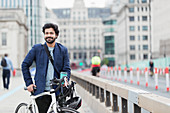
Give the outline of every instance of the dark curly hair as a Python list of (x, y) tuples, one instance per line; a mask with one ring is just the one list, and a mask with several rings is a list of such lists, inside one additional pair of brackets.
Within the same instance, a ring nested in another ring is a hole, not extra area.
[(58, 37), (59, 33), (58, 26), (55, 24), (51, 23), (47, 23), (43, 26), (42, 31), (45, 35), (45, 29), (49, 28), (53, 28), (55, 32), (57, 35)]

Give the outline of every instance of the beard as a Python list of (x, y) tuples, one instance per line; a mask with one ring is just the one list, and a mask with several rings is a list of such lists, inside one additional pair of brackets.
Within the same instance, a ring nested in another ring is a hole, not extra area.
[(45, 40), (47, 43), (52, 44), (56, 39), (57, 38), (50, 37), (46, 37)]

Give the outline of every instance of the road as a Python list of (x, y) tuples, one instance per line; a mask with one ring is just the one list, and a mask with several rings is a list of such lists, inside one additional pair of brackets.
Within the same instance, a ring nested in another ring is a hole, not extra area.
[[(158, 77), (158, 90), (155, 90), (155, 84), (154, 77), (152, 77), (148, 76), (148, 87), (146, 87), (145, 77), (143, 73), (143, 75), (140, 75), (140, 83), (141, 84), (137, 85), (137, 77), (134, 73), (133, 78), (133, 84), (130, 83), (130, 73), (127, 74), (127, 81), (125, 84), (123, 74), (122, 72), (121, 81), (115, 80), (115, 77), (113, 73), (112, 77), (109, 73), (107, 76), (100, 76), (104, 79), (108, 79), (113, 81), (114, 82), (122, 83), (123, 84), (133, 87), (147, 91), (155, 94), (169, 98), (170, 98), (170, 90), (168, 93), (166, 90), (166, 83), (165, 76), (162, 76), (162, 75)], [(88, 74), (86, 75), (91, 75), (90, 71), (84, 71), (83, 73)], [(169, 82), (170, 84), (170, 80), (169, 78)], [(118, 79), (118, 74), (117, 77)], [(101, 72), (100, 74), (102, 74)]]
[[(17, 76), (13, 77), (13, 75), (10, 80), (11, 81), (10, 83), (9, 90), (4, 90), (2, 86), (2, 77), (0, 77), (0, 113), (14, 113), (15, 110), (18, 104), (22, 102), (26, 102), (26, 103), (30, 102), (30, 100), (29, 96), (31, 94), (26, 91), (24, 91), (24, 81), (22, 77), (21, 76)], [(93, 113), (86, 103), (85, 102), (83, 99), (82, 107), (79, 109), (80, 113)]]

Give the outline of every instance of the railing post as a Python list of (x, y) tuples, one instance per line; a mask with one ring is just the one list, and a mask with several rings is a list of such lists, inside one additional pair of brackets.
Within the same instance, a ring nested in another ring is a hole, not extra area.
[(106, 91), (106, 102), (105, 103), (106, 107), (107, 107), (111, 106), (110, 97), (110, 92), (108, 91)]
[(113, 100), (113, 104), (112, 111), (116, 112), (119, 111), (118, 106), (118, 100), (117, 95), (113, 94), (112, 93)]
[(122, 113), (128, 113), (127, 106), (127, 100), (123, 98), (122, 99)]
[(87, 91), (90, 92), (90, 84), (91, 83), (87, 82)]
[(100, 88), (100, 102), (104, 102), (104, 89), (102, 88)]
[(92, 90), (93, 86), (90, 82), (90, 93), (92, 93)]
[(95, 96), (95, 85), (94, 84), (92, 85), (93, 89), (92, 95)]
[(96, 91), (95, 95), (98, 100), (99, 96), (99, 87), (97, 86), (95, 86), (96, 90), (94, 91)]
[(141, 107), (137, 106), (139, 105), (134, 104), (134, 113), (141, 113)]

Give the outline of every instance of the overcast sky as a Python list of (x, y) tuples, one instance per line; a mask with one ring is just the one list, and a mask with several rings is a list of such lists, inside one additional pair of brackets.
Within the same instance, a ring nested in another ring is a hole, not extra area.
[[(45, 4), (48, 8), (52, 9), (50, 8), (71, 8), (73, 5), (74, 0), (45, 0)], [(107, 2), (111, 0), (88, 0), (84, 0), (86, 7), (93, 7), (91, 6), (98, 7), (104, 7), (106, 3), (106, 1), (108, 1)]]

